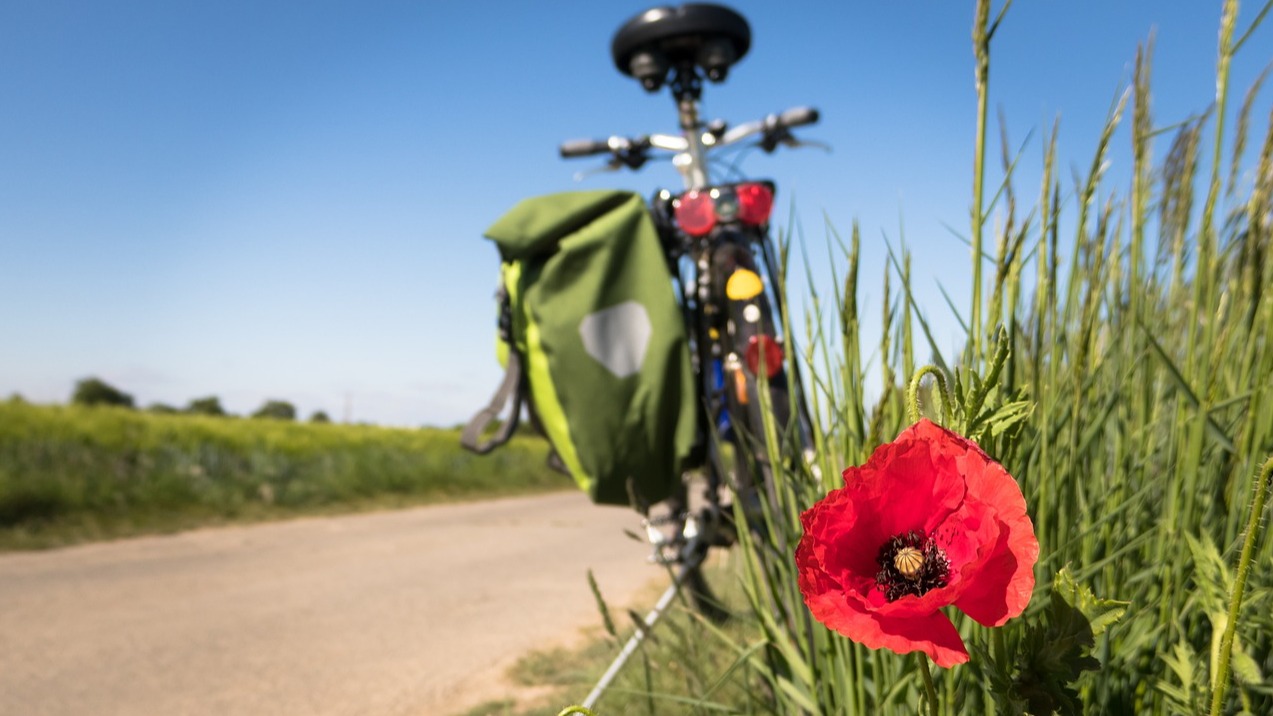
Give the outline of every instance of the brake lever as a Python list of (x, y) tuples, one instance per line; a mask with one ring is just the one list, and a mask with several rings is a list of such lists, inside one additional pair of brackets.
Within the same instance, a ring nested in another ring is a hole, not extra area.
[(757, 143), (767, 154), (773, 153), (779, 144), (786, 144), (797, 141), (786, 127), (778, 127), (765, 132), (762, 137)]
[(832, 146), (826, 143), (814, 140), (800, 140), (788, 135), (788, 137), (780, 141), (785, 146), (793, 148), (810, 147), (820, 149), (828, 153), (832, 153)]
[(613, 157), (603, 165), (599, 167), (574, 173), (573, 181), (579, 182), (591, 176), (604, 173), (618, 171), (623, 168), (624, 162), (617, 157)]

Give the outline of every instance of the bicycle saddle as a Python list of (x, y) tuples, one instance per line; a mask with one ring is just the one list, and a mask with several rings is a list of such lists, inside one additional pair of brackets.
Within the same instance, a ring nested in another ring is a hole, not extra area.
[(688, 3), (678, 7), (662, 6), (650, 9), (631, 19), (616, 32), (611, 47), (613, 59), (620, 72), (638, 79), (648, 92), (658, 91), (671, 69), (701, 67), (708, 78), (714, 82), (724, 81), (730, 67), (741, 59), (750, 48), (751, 32), (746, 19), (730, 8), (719, 5), (703, 3)]

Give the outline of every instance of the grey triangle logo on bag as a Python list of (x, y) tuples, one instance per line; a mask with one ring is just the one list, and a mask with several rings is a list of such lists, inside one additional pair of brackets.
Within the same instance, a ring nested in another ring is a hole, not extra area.
[(618, 378), (625, 378), (637, 373), (640, 369), (647, 351), (652, 333), (652, 325), (645, 307), (636, 301), (628, 301), (589, 314), (580, 322), (579, 332), (587, 353), (604, 366)]

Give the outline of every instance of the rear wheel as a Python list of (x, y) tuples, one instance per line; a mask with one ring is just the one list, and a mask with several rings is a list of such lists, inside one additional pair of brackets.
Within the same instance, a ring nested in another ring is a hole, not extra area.
[[(732, 424), (732, 440), (735, 450), (735, 478), (739, 496), (748, 512), (750, 522), (761, 517), (760, 500), (773, 499), (773, 460), (793, 459), (803, 452), (803, 439), (798, 421), (793, 419), (791, 393), (792, 381), (786, 366), (783, 336), (749, 242), (724, 242), (713, 257), (714, 285), (721, 306), (726, 308), (721, 342), (723, 357), (725, 402)], [(772, 445), (767, 438), (767, 426), (774, 431)]]
[[(737, 233), (720, 237), (710, 259), (709, 287), (711, 308), (704, 312), (699, 349), (699, 364), (708, 396), (708, 416), (720, 440), (708, 447), (709, 494), (733, 472), (732, 488), (742, 513), (742, 523), (730, 506), (705, 507), (693, 514), (699, 523), (686, 532), (700, 533), (699, 553), (681, 552), (682, 584), (696, 608), (709, 618), (720, 619), (727, 614), (705, 576), (702, 561), (710, 546), (727, 546), (737, 541), (739, 532), (749, 531), (765, 545), (760, 552), (789, 554), (783, 530), (771, 530), (766, 519), (765, 505), (775, 505), (773, 460), (796, 460), (802, 455), (804, 440), (799, 418), (793, 420), (792, 389), (798, 390), (798, 380), (790, 376), (784, 361), (780, 327), (753, 252), (754, 238)], [(771, 447), (766, 438), (766, 420), (778, 439)], [(732, 459), (720, 454), (720, 442), (732, 449)]]
[[(762, 236), (755, 241), (724, 243), (716, 252), (713, 268), (720, 304), (726, 308), (726, 324), (721, 339), (725, 367), (726, 403), (732, 420), (736, 494), (741, 510), (735, 510), (747, 524), (738, 528), (750, 538), (743, 547), (761, 572), (759, 581), (751, 585), (760, 592), (761, 607), (777, 622), (792, 625), (792, 615), (806, 607), (780, 586), (791, 576), (794, 528), (789, 523), (790, 487), (778, 485), (775, 474), (789, 474), (805, 456), (810, 434), (798, 373), (787, 368), (783, 335), (774, 308), (778, 296), (767, 291), (752, 250), (768, 239)], [(765, 658), (773, 674), (791, 675), (787, 659), (772, 643), (765, 650)], [(779, 499), (780, 486), (788, 500)], [(772, 270), (773, 262), (766, 260), (765, 265)]]

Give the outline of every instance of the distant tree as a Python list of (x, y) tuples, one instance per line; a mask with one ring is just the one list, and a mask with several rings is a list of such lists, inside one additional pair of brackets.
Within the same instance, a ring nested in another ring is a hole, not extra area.
[(94, 376), (77, 381), (71, 400), (74, 405), (106, 405), (133, 408), (134, 404), (133, 396), (123, 392)]
[(185, 413), (215, 416), (223, 416), (227, 414), (223, 408), (219, 400), (216, 396), (209, 396), (204, 398), (192, 399), (185, 409)]
[(26, 399), (18, 392), (14, 392), (9, 396), (8, 401), (9, 403), (18, 405), (22, 405), (27, 403)]
[(175, 414), (179, 412), (177, 408), (163, 403), (153, 403), (145, 409), (149, 412), (159, 414)]
[(256, 418), (263, 418), (294, 421), (296, 417), (296, 408), (290, 403), (285, 401), (275, 400), (269, 400), (250, 416)]
[(324, 424), (332, 422), (330, 418), (323, 410), (318, 410), (312, 414), (309, 420), (312, 423), (322, 423)]

